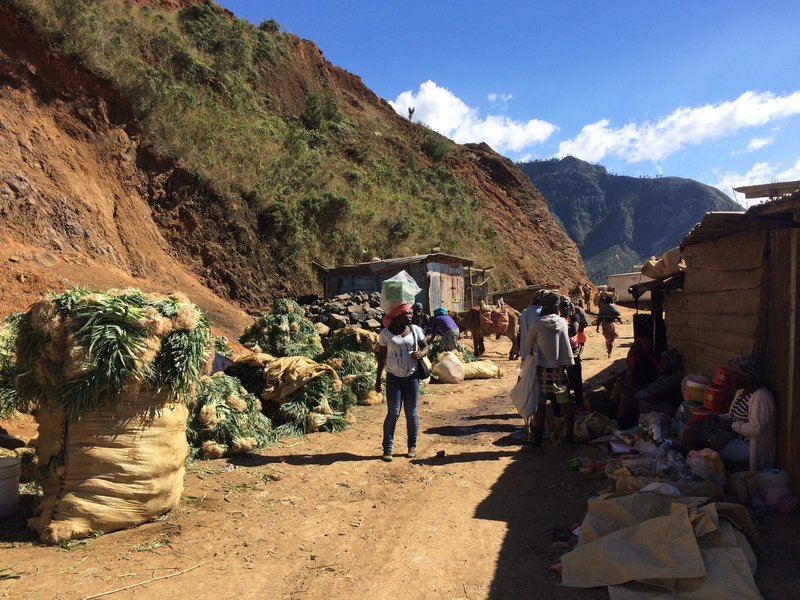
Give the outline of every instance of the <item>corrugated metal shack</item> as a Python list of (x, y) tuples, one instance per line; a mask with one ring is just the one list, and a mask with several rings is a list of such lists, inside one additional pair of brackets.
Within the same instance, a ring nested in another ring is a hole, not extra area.
[[(656, 346), (669, 345), (683, 352), (686, 373), (713, 374), (715, 368), (735, 356), (752, 356), (762, 367), (765, 382), (775, 395), (778, 408), (778, 463), (791, 474), (796, 492), (800, 493), (800, 438), (796, 426), (800, 413), (800, 240), (800, 182), (789, 182), (795, 192), (789, 196), (752, 207), (745, 213), (707, 213), (681, 243), (681, 254), (686, 263), (686, 270), (682, 277), (671, 278), (658, 288), (658, 280), (642, 286), (654, 291), (653, 310), (656, 325)], [(736, 189), (766, 196), (777, 184)], [(657, 296), (663, 297), (664, 340), (659, 340), (658, 322), (662, 316)]]
[(423, 292), (417, 297), (417, 301), (422, 303), (427, 312), (442, 306), (450, 310), (463, 310), (470, 298), (465, 298), (465, 267), (470, 267), (474, 264), (473, 260), (442, 253), (435, 253), (394, 258), (328, 268), (315, 264), (322, 277), (322, 281), (325, 297), (329, 298), (343, 293), (380, 291), (383, 282), (404, 270), (413, 277)]

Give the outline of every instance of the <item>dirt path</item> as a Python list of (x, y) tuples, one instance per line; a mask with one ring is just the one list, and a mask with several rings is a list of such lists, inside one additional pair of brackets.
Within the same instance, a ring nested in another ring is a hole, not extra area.
[[(604, 480), (585, 480), (564, 465), (568, 458), (581, 455), (596, 456), (596, 450), (582, 445), (572, 452), (552, 446), (539, 456), (521, 448), (520, 424), (506, 393), (515, 380), (514, 365), (505, 360), (508, 341), (488, 341), (488, 355), (505, 369), (505, 378), (452, 385), (432, 385), (423, 397), (420, 414), (422, 433), (417, 460), (398, 456), (389, 465), (378, 460), (384, 407), (358, 407), (356, 424), (340, 434), (319, 434), (285, 440), (258, 456), (238, 461), (201, 461), (190, 468), (180, 506), (162, 519), (137, 528), (74, 544), (70, 549), (34, 545), (19, 516), (0, 522), (1, 567), (8, 567), (22, 578), (0, 582), (0, 598), (79, 598), (195, 568), (189, 572), (114, 594), (113, 598), (270, 598), (303, 600), (322, 598), (493, 598), (608, 598), (605, 589), (583, 590), (560, 587), (548, 568), (566, 549), (546, 532), (551, 528), (581, 522), (587, 499), (609, 484)], [(584, 369), (587, 378), (609, 367), (600, 335), (591, 330)], [(630, 339), (630, 323), (623, 327), (612, 361), (623, 357)], [(404, 449), (405, 429), (399, 426), (397, 449)]]

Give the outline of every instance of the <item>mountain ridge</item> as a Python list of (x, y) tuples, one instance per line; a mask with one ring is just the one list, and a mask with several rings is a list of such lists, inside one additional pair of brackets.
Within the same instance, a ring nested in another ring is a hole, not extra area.
[(527, 175), (546, 199), (561, 226), (578, 245), (592, 281), (601, 285), (609, 274), (628, 271), (651, 256), (659, 256), (671, 247), (677, 246), (693, 225), (701, 220), (705, 212), (722, 210), (739, 211), (745, 210), (717, 189), (687, 178), (675, 177), (635, 177), (611, 174), (605, 167), (569, 156), (561, 159), (550, 159), (519, 164), (520, 169)]

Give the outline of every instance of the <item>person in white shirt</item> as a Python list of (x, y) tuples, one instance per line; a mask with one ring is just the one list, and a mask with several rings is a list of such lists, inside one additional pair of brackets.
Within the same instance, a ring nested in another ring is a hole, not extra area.
[(416, 447), (419, 428), (418, 413), (419, 388), (420, 384), (417, 371), (419, 360), (428, 354), (429, 348), (423, 331), (419, 326), (411, 324), (412, 310), (410, 304), (401, 304), (384, 317), (384, 326), (379, 336), (378, 362), (375, 389), (380, 394), (382, 390), (381, 380), (385, 368), (386, 373), (387, 414), (383, 426), (383, 449), (382, 460), (391, 462), (394, 442), (394, 435), (401, 408), (405, 409), (408, 441), (408, 458), (416, 457)]

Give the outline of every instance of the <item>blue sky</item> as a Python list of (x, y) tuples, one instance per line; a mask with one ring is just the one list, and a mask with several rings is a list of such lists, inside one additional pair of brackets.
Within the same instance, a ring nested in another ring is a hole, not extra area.
[(393, 2), (386, 0), (278, 0), (262, 1), (222, 0), (221, 4), (255, 24), (274, 18), (283, 30), (316, 43), (329, 61), (361, 77), (367, 86), (406, 116), (409, 105), (415, 107), (414, 117), (460, 143), (484, 141), (514, 161), (570, 155), (598, 163), (617, 174), (686, 177), (716, 186), (732, 197), (732, 186), (800, 179), (800, 2), (793, 0), (661, 1), (635, 0), (613, 1), (438, 0)]

